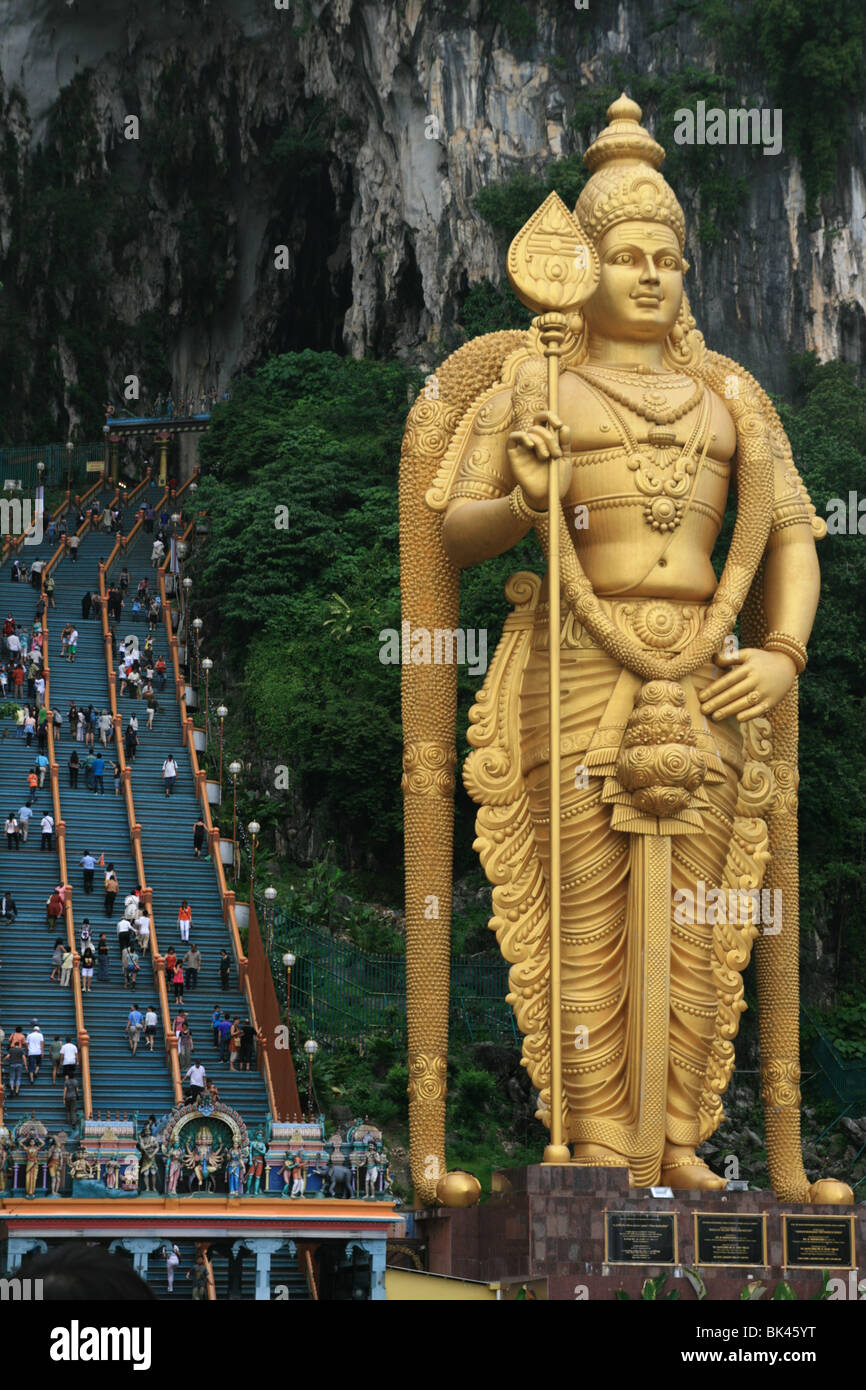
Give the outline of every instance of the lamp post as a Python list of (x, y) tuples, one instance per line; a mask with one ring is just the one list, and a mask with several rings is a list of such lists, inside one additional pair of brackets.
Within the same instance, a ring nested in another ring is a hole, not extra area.
[(213, 665), (213, 661), (209, 658), (204, 658), (201, 663), (205, 672), (206, 680), (205, 721), (206, 745), (209, 745), (209, 675)]
[(66, 443), (67, 457), (67, 494), (71, 493), (71, 469), (74, 446), (71, 440)]
[(277, 896), (277, 890), (272, 886), (268, 886), (264, 892), (266, 925), (267, 953), (269, 957), (272, 944), (274, 919), (274, 902)]
[(220, 722), (219, 770), (220, 801), (221, 799), (223, 780), (223, 742), (224, 720), (228, 713), (228, 709), (224, 704), (220, 704), (217, 708), (216, 712)]
[(313, 1112), (313, 1060), (319, 1049), (318, 1043), (312, 1039), (308, 1039), (304, 1045), (304, 1050), (308, 1058), (308, 1116), (312, 1120)]
[(201, 618), (195, 618), (192, 624), (195, 634), (196, 672), (196, 683), (197, 689), (200, 685), (200, 638), (203, 621)]
[(237, 856), (236, 852), (237, 836), (237, 778), (242, 769), (242, 764), (236, 760), (229, 763), (228, 770), (233, 780), (233, 830), (232, 834), (233, 850), (233, 873), (236, 879), (237, 871)]
[(184, 592), (184, 603), (183, 607), (184, 625), (184, 645), (186, 657), (185, 664), (189, 667), (188, 641), (189, 633), (189, 602), (190, 592), (192, 585), (192, 579), (188, 577), (183, 579), (182, 585)]
[(282, 962), (286, 970), (286, 985), (287, 993), (286, 1016), (286, 1027), (288, 1033), (290, 1025), (290, 1000), (291, 972), (296, 960), (295, 955), (290, 952), (286, 952), (282, 957)]
[(249, 900), (251, 909), (253, 904), (254, 877), (255, 871), (255, 853), (257, 844), (257, 840), (261, 827), (257, 821), (254, 820), (248, 823), (247, 830), (251, 837), (251, 864), (250, 887), (250, 895)]

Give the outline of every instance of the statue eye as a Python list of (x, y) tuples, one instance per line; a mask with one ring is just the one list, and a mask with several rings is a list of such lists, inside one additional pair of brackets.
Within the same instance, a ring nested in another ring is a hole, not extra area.
[(633, 259), (631, 253), (627, 252), (622, 252), (616, 254), (612, 259), (612, 264), (631, 264)]

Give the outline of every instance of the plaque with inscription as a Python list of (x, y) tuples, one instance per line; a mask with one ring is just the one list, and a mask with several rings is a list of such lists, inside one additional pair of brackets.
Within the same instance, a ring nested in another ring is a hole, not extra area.
[(822, 1215), (806, 1216), (782, 1214), (784, 1266), (788, 1268), (816, 1267), (841, 1269), (855, 1267), (854, 1217)]
[(622, 1264), (671, 1265), (677, 1264), (677, 1218), (675, 1212), (633, 1211), (611, 1211), (605, 1210), (605, 1264)]
[(694, 1217), (696, 1265), (747, 1266), (763, 1267), (767, 1265), (766, 1242), (766, 1215), (760, 1214), (713, 1213), (696, 1213)]

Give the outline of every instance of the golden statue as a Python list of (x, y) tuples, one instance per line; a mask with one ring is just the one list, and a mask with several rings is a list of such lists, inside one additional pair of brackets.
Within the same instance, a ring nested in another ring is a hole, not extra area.
[[(403, 619), (410, 629), (411, 656), (403, 668), (404, 767), (411, 1164), (420, 1200), (466, 1201), (466, 1175), (446, 1175), (444, 1152), (456, 694), (456, 666), (426, 657), (423, 635), (457, 628), (459, 569), (507, 551), (534, 528), (548, 563), (546, 578), (517, 572), (505, 588), (513, 607), (471, 717), (464, 782), (478, 805), (476, 848), (494, 889), (492, 926), (511, 969), (509, 999), (524, 1037), (523, 1054), (550, 1136), (545, 1162), (627, 1167), (632, 1184), (706, 1190), (725, 1187), (696, 1152), (721, 1122), (743, 1000), (742, 970), (756, 951), (763, 1090), (771, 1182), (780, 1199), (848, 1203), (851, 1190), (831, 1179), (809, 1184), (801, 1157), (798, 1029), (797, 688), (820, 591), (815, 541), (825, 530), (798, 475), (781, 422), (764, 391), (742, 366), (706, 349), (683, 292), (685, 227), (681, 207), (658, 170), (665, 152), (640, 124), (641, 109), (624, 95), (608, 109), (608, 125), (584, 156), (591, 175), (572, 214), (553, 193), (511, 244), (508, 278), (536, 316), (530, 330), (487, 334), (452, 355), (423, 390), (407, 421), (400, 476)], [(732, 481), (737, 489), (736, 523), (720, 580), (710, 563)]]

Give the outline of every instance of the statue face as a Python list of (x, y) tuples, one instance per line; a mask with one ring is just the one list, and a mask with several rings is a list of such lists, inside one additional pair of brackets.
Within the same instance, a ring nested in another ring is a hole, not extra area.
[(600, 278), (597, 289), (584, 306), (583, 312), (590, 331), (615, 340), (649, 342), (662, 342), (676, 322), (683, 296), (683, 260), (675, 233), (667, 226), (654, 222), (628, 221), (611, 227), (599, 242)]

